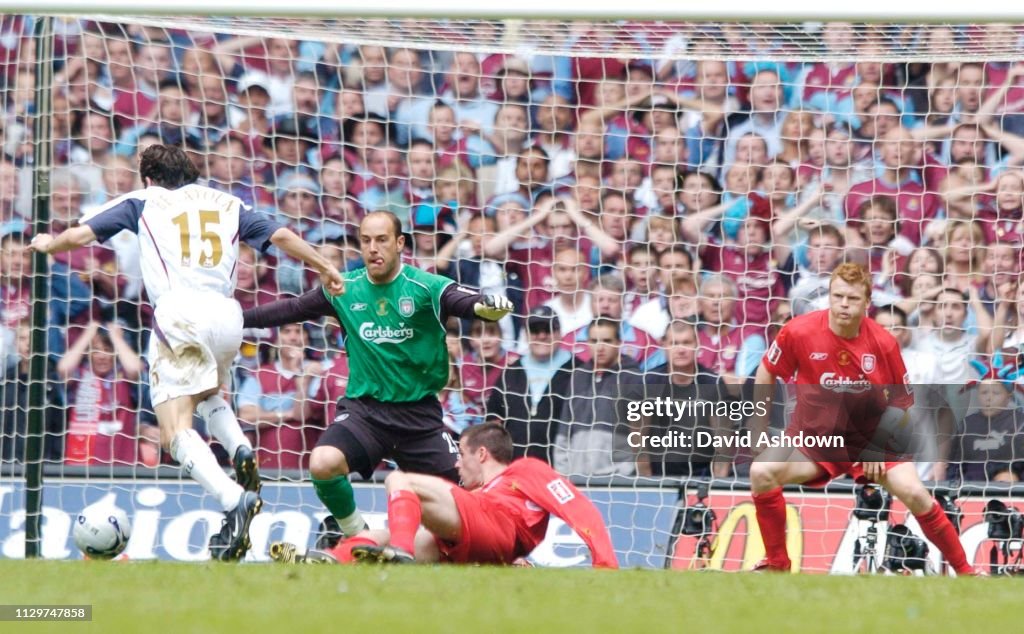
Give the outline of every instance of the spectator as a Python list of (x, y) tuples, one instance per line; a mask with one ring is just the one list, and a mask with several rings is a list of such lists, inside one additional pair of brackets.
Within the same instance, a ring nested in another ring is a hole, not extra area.
[[(981, 255), (985, 253), (986, 242), (984, 232), (976, 221), (953, 220), (946, 225), (943, 246), (945, 256), (943, 285), (965, 291), (973, 284), (982, 265)], [(890, 220), (890, 225), (896, 220), (894, 215)], [(895, 213), (894, 209), (890, 212)]]
[(832, 271), (842, 258), (845, 245), (845, 238), (838, 228), (831, 224), (822, 224), (810, 230), (805, 257), (807, 263), (799, 267), (797, 279), (790, 289), (788, 295), (793, 307), (793, 314), (799, 315), (816, 310), (826, 308), (829, 284)]
[(772, 265), (773, 255), (771, 238), (770, 205), (762, 199), (755, 204), (750, 213), (737, 227), (733, 234), (727, 227), (723, 227), (723, 238), (713, 237), (709, 239), (702, 236), (703, 226), (726, 210), (724, 205), (685, 217), (681, 228), (685, 239), (699, 245), (702, 264), (707, 271), (724, 273), (737, 284), (741, 302), (740, 320), (749, 324), (766, 324), (772, 305), (785, 295), (782, 280), (778, 270)]
[(680, 214), (693, 214), (716, 206), (721, 202), (722, 188), (714, 177), (704, 172), (692, 171), (683, 173), (679, 192)]
[(533, 145), (543, 150), (548, 162), (545, 182), (557, 180), (571, 173), (575, 154), (573, 146), (573, 135), (575, 119), (571, 101), (555, 92), (543, 98), (535, 109)]
[(820, 182), (829, 184), (831, 191), (827, 193), (823, 206), (827, 213), (827, 219), (834, 221), (841, 221), (845, 219), (844, 198), (849, 190), (855, 185), (872, 179), (873, 174), (871, 167), (867, 162), (857, 159), (853, 139), (853, 135), (848, 125), (834, 124), (827, 129), (824, 144), (824, 152), (825, 164), (820, 175)]
[(255, 140), (263, 140), (272, 130), (271, 102), (270, 92), (271, 80), (265, 73), (258, 71), (250, 71), (240, 77), (236, 85), (236, 104), (228, 108), (228, 120), (231, 128)]
[(442, 168), (447, 167), (456, 162), (469, 163), (469, 157), (467, 147), (467, 138), (459, 133), (454, 109), (444, 101), (439, 101), (431, 107), (428, 116), (428, 122), (427, 126), (431, 136), (429, 140), (434, 149), (436, 165)]
[(23, 233), (11, 232), (0, 237), (0, 366), (5, 366), (16, 357), (17, 349), (15, 343), (17, 326), (31, 316), (31, 287), (27, 280), (32, 268), (30, 254), (26, 247), (27, 241)]
[(1002, 283), (998, 288), (998, 294), (995, 301), (994, 323), (991, 335), (991, 340), (986, 351), (991, 354), (998, 353), (1004, 351), (1007, 356), (1014, 358), (1024, 350), (1024, 285), (1018, 280)]
[(503, 344), (503, 331), (497, 323), (474, 320), (470, 328), (469, 346), (470, 350), (468, 355), (464, 356), (460, 367), (459, 386), (461, 390), (461, 400), (475, 411), (482, 411), (491, 391), (504, 369), (519, 359), (517, 354), (505, 351)]
[(208, 186), (237, 196), (249, 205), (255, 205), (257, 201), (257, 192), (253, 177), (253, 171), (249, 145), (243, 137), (232, 134), (225, 134), (212, 146), (212, 156), (210, 157)]
[[(944, 288), (936, 297), (936, 329), (913, 344), (913, 349), (930, 354), (937, 360), (935, 378), (936, 383), (942, 385), (940, 398), (946, 412), (942, 414), (945, 418), (940, 420), (940, 430), (951, 425), (950, 421), (963, 421), (968, 410), (969, 400), (961, 388), (972, 378), (969, 362), (977, 353), (982, 352), (988, 347), (991, 328), (991, 319), (980, 303), (977, 292), (972, 288), (969, 296), (953, 288)], [(977, 314), (980, 310), (978, 334), (973, 335), (968, 332), (966, 325), (969, 305), (974, 305)], [(937, 480), (946, 477), (938, 463), (933, 474)], [(945, 454), (939, 453), (939, 463), (945, 462)]]
[(898, 217), (895, 200), (888, 196), (874, 196), (864, 201), (857, 210), (855, 215), (847, 225), (847, 239), (853, 259), (862, 263), (874, 275), (876, 285), (893, 273), (902, 263), (902, 258), (908, 256), (915, 246), (900, 234), (901, 222)]
[(704, 279), (700, 286), (698, 303), (700, 312), (700, 319), (698, 323), (698, 359), (703, 366), (711, 369), (728, 384), (742, 384), (756, 370), (767, 347), (762, 327), (735, 319), (738, 294), (737, 285), (728, 277), (722, 274), (714, 274)]
[(478, 135), (470, 136), (467, 141), (468, 161), (475, 167), (494, 165), (493, 190), (494, 194), (505, 194), (519, 191), (520, 183), (517, 173), (520, 155), (526, 146), (530, 128), (527, 108), (519, 104), (504, 104), (497, 112), (495, 119), (494, 132), (488, 136)]
[[(591, 221), (584, 217), (573, 201), (557, 198), (548, 198), (537, 205), (537, 210), (521, 222), (503, 230), (482, 247), (488, 257), (503, 258), (507, 261), (509, 274), (515, 276), (522, 288), (527, 289), (525, 304), (528, 309), (538, 306), (552, 297), (555, 281), (552, 275), (554, 256), (558, 250), (573, 249), (580, 253), (582, 260), (586, 262), (585, 253), (590, 253), (594, 243), (609, 251), (617, 248), (613, 240)], [(538, 226), (543, 228), (535, 233), (539, 240), (525, 239), (528, 231)], [(520, 243), (518, 247), (510, 248), (513, 243)], [(568, 329), (567, 324), (563, 321), (562, 327)], [(583, 324), (578, 322), (572, 329)]]
[(575, 362), (571, 354), (558, 345), (561, 338), (561, 331), (557, 315), (549, 307), (535, 308), (526, 319), (527, 353), (506, 365), (497, 378), (486, 403), (486, 417), (488, 422), (501, 422), (513, 437), (515, 457), (532, 457), (551, 462), (558, 416), (569, 393), (571, 377)]
[(435, 201), (434, 186), (437, 168), (433, 145), (425, 140), (414, 140), (410, 145), (406, 155), (409, 196), (411, 204)]
[(103, 331), (98, 322), (92, 321), (57, 364), (56, 371), (61, 380), (69, 384), (68, 395), (69, 411), (65, 455), (65, 464), (81, 465), (100, 464), (133, 465), (140, 461), (140, 441), (137, 424), (140, 401), (139, 378), (143, 368), (141, 360), (128, 343), (120, 326), (110, 322)]
[(677, 164), (661, 163), (656, 163), (651, 166), (650, 174), (641, 185), (636, 195), (639, 202), (653, 214), (660, 214), (674, 217), (678, 210), (676, 196), (679, 185), (680, 172)]
[(623, 301), (623, 320), (629, 321), (637, 309), (645, 303), (655, 299), (658, 294), (658, 270), (656, 266), (657, 253), (644, 244), (633, 244), (628, 251), (624, 271), (627, 289)]
[(272, 161), (262, 175), (262, 181), (267, 184), (276, 183), (276, 177), (285, 173), (296, 171), (304, 172), (311, 177), (315, 175), (315, 162), (312, 157), (312, 150), (319, 140), (311, 119), (289, 117), (275, 121), (272, 125), (268, 135), (263, 138), (263, 144)]
[(555, 252), (552, 267), (554, 283), (554, 296), (543, 305), (552, 309), (559, 318), (559, 322), (566, 331), (570, 333), (590, 323), (594, 317), (591, 294), (588, 289), (591, 274), (584, 255), (573, 247), (562, 247)]
[(336, 239), (345, 233), (345, 228), (336, 222), (325, 220), (320, 204), (321, 189), (317, 181), (305, 172), (297, 170), (281, 174), (277, 182), (277, 190), (278, 212), (282, 221), (309, 242), (319, 243), (327, 239)]
[(323, 421), (318, 418), (315, 405), (322, 372), (321, 363), (306, 361), (307, 334), (302, 325), (292, 324), (278, 328), (277, 360), (262, 365), (242, 381), (238, 394), (239, 419), (251, 424), (255, 431), (257, 453), (261, 470), (294, 469), (307, 468), (309, 454), (321, 432)]
[(349, 380), (349, 366), (346, 353), (342, 349), (338, 354), (328, 359), (323, 366), (323, 373), (319, 392), (315, 399), (315, 404), (323, 404), (324, 409), (322, 415), (314, 411), (312, 417), (316, 419), (321, 419), (328, 423), (335, 420), (338, 400), (344, 396)]
[(91, 202), (103, 202), (103, 174), (100, 165), (106, 163), (113, 149), (114, 143), (118, 136), (111, 116), (107, 113), (89, 110), (78, 112), (72, 122), (71, 132), (74, 143), (69, 158), (69, 163), (75, 167), (76, 176), (86, 187), (81, 193)]
[(1002, 242), (996, 242), (985, 247), (980, 269), (980, 282), (977, 286), (981, 304), (989, 314), (993, 314), (995, 309), (995, 301), (1000, 295), (1000, 289), (1007, 285), (1016, 282), (1021, 272), (1021, 245)]
[(936, 216), (940, 202), (934, 193), (926, 191), (916, 177), (914, 169), (921, 161), (919, 144), (908, 130), (898, 127), (886, 133), (880, 144), (880, 157), (884, 170), (881, 176), (870, 181), (854, 184), (849, 190), (844, 205), (846, 217), (855, 217), (865, 199), (880, 194), (895, 198), (900, 220), (900, 234), (912, 242), (915, 246), (921, 244), (921, 235), (924, 224)]
[(449, 381), (438, 396), (442, 409), (442, 419), (446, 428), (457, 439), (468, 427), (483, 423), (483, 410), (482, 403), (471, 395), (466, 393), (459, 361), (456, 357), (451, 356), (450, 363)]
[[(677, 320), (670, 324), (662, 340), (665, 363), (648, 371), (647, 386), (664, 386), (664, 394), (678, 402), (717, 401), (728, 396), (719, 389), (720, 379), (712, 370), (700, 364), (698, 350), (698, 335), (695, 327), (691, 322)], [(650, 449), (640, 453), (638, 460), (638, 476), (711, 477), (715, 451), (708, 446), (692, 451), (685, 450)], [(694, 439), (698, 430), (715, 435), (723, 423), (718, 417), (708, 415), (707, 410), (701, 409), (699, 415), (678, 420), (671, 416), (653, 417), (644, 425), (643, 434), (648, 437), (663, 436), (672, 433), (683, 433)], [(725, 477), (729, 472), (729, 463), (723, 462), (714, 464), (714, 476)]]
[(105, 37), (103, 43), (105, 47), (107, 60), (106, 67), (111, 86), (112, 110), (122, 127), (131, 127), (150, 120), (156, 106), (157, 84), (149, 85), (141, 73), (137, 73), (134, 58), (139, 49), (131, 40), (114, 35)]
[(358, 195), (360, 207), (365, 210), (389, 210), (400, 218), (407, 218), (409, 214), (409, 199), (405, 168), (405, 160), (399, 149), (383, 143), (371, 149), (368, 154), (368, 176), (363, 180), (362, 190)]
[[(914, 393), (914, 405), (911, 411), (911, 423), (914, 427), (914, 454), (920, 476), (924, 479), (934, 479), (933, 466), (939, 455), (939, 414), (945, 400), (945, 389), (938, 378), (939, 361), (931, 352), (912, 349), (913, 332), (909, 326), (907, 314), (896, 305), (881, 306), (874, 316), (875, 321), (891, 333), (899, 344), (907, 375), (907, 379)], [(947, 412), (941, 412), (944, 417)]]
[(782, 125), (784, 121), (784, 113), (782, 109), (784, 102), (783, 86), (778, 72), (769, 68), (757, 72), (751, 80), (750, 93), (750, 114), (748, 119), (744, 122), (732, 127), (725, 142), (723, 164), (730, 165), (737, 161), (739, 140), (751, 132), (763, 138), (767, 147), (767, 157), (775, 157), (782, 149)]
[(662, 338), (671, 321), (691, 317), (697, 315), (697, 289), (694, 280), (695, 274), (693, 257), (685, 247), (678, 245), (659, 253), (657, 262), (662, 295), (652, 299), (638, 307), (632, 317), (630, 323), (641, 328), (657, 339)]
[[(485, 215), (473, 215), (468, 218), (456, 235), (437, 252), (435, 262), (438, 273), (452, 278), (464, 285), (479, 289), (485, 294), (509, 295), (505, 274), (504, 263), (487, 256), (485, 245), (496, 234), (497, 222), (493, 216)], [(499, 322), (503, 338), (508, 341), (514, 340), (513, 315), (508, 315)], [(513, 292), (510, 298), (514, 301), (522, 299)]]
[(952, 477), (963, 482), (1002, 483), (1017, 483), (1024, 477), (1024, 412), (1013, 404), (1014, 384), (994, 377), (987, 377), (974, 387), (978, 410), (965, 418), (953, 439), (949, 460), (952, 471)]
[(562, 405), (553, 453), (553, 465), (558, 472), (570, 476), (631, 475), (635, 473), (636, 456), (627, 441), (629, 430), (626, 417), (627, 402), (642, 389), (638, 366), (630, 359), (620, 357), (619, 325), (612, 320), (597, 318), (590, 326), (588, 339), (592, 360), (577, 367), (572, 373), (567, 399)]
[[(28, 419), (30, 407), (30, 392), (35, 388), (30, 379), (31, 326), (26, 318), (14, 328), (15, 338), (13, 354), (7, 356), (0, 379), (0, 406), (3, 414), (0, 418), (0, 463), (24, 463), (26, 440), (28, 436)], [(61, 461), (66, 431), (64, 405), (65, 396), (62, 383), (52, 371), (48, 370), (45, 385), (43, 458), (47, 461)]]
[(19, 195), (19, 179), (17, 166), (6, 160), (0, 159), (0, 236), (12, 232), (25, 232), (27, 228), (26, 218), (17, 210), (17, 202)]
[[(625, 285), (621, 277), (616, 274), (604, 274), (593, 281), (590, 285), (590, 296), (595, 316), (607, 319), (619, 324), (620, 329), (619, 340), (621, 342), (620, 353), (643, 365), (654, 352), (656, 347), (655, 340), (644, 330), (622, 320)], [(589, 342), (589, 322), (582, 327), (565, 335), (561, 344), (582, 362), (591, 361)]]

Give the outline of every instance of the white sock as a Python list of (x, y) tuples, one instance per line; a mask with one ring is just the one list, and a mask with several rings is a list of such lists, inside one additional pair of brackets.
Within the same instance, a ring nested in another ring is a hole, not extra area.
[(207, 493), (218, 499), (224, 511), (230, 511), (236, 507), (243, 491), (241, 487), (230, 478), (219, 465), (209, 447), (195, 430), (189, 429), (177, 433), (171, 442), (171, 451), (174, 458), (179, 462), (186, 474), (199, 483)]
[(233, 460), (238, 447), (245, 446), (251, 449), (251, 443), (242, 431), (237, 419), (228, 402), (219, 394), (210, 397), (198, 404), (196, 411), (206, 422), (208, 432), (224, 446), (228, 453), (229, 457)]
[(355, 535), (359, 532), (363, 530), (366, 524), (364, 519), (360, 512), (356, 509), (352, 514), (345, 518), (337, 518), (342, 532), (347, 538)]

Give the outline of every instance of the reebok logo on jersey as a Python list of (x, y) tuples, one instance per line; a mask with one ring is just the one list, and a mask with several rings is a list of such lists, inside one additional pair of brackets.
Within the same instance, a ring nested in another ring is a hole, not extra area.
[(367, 304), (359, 302), (350, 304), (350, 310), (354, 312), (359, 312), (367, 310)]
[(364, 322), (359, 329), (359, 335), (365, 341), (376, 344), (399, 344), (412, 338), (415, 333), (414, 329), (407, 327), (393, 328), (389, 326), (380, 326), (370, 322)]
[(810, 355), (810, 361), (822, 361), (827, 360), (828, 356), (828, 352), (812, 352)]
[(475, 295), (478, 293), (475, 291), (462, 286), (458, 286), (457, 285), (456, 290), (465, 294), (471, 295)]
[(548, 483), (546, 487), (559, 503), (564, 505), (575, 498), (574, 494), (561, 479), (557, 479)]

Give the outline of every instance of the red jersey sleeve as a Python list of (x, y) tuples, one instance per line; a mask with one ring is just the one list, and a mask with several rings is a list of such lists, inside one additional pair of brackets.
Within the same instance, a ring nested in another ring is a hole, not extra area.
[(909, 375), (905, 366), (899, 344), (890, 335), (890, 340), (885, 342), (885, 357), (892, 383), (889, 395), (889, 405), (903, 409), (908, 409), (914, 405), (913, 391), (909, 381)]
[(783, 327), (775, 338), (764, 357), (762, 362), (766, 369), (776, 376), (785, 380), (793, 376), (797, 368), (797, 356), (795, 350), (795, 344), (792, 329), (793, 321)]

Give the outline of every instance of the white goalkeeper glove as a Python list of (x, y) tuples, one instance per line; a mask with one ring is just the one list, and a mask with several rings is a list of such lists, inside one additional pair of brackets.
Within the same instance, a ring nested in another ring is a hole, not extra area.
[(497, 321), (513, 311), (514, 307), (511, 301), (506, 297), (498, 295), (485, 295), (483, 301), (475, 304), (474, 311), (479, 318), (490, 321)]

